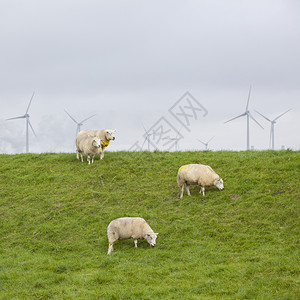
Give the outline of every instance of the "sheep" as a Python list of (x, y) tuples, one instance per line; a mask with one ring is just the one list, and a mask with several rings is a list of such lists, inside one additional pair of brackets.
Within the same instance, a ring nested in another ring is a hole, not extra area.
[(93, 137), (89, 135), (87, 135), (79, 139), (77, 137), (76, 142), (77, 153), (76, 155), (78, 160), (79, 158), (79, 152), (81, 156), (81, 160), (83, 163), (83, 154), (84, 152), (87, 156), (87, 159), (89, 165), (90, 163), (90, 155), (92, 155), (92, 162), (93, 164), (95, 155), (99, 153), (99, 150), (101, 146), (101, 139), (97, 138), (98, 137)]
[(215, 171), (211, 167), (207, 165), (197, 164), (187, 164), (189, 165), (184, 165), (179, 168), (177, 177), (177, 181), (178, 185), (181, 189), (180, 198), (183, 198), (184, 184), (186, 184), (186, 190), (189, 197), (190, 195), (189, 185), (197, 185), (197, 184), (201, 186), (200, 195), (202, 191), (204, 197), (205, 195), (205, 187), (214, 185), (220, 190), (224, 190), (223, 181)]
[(101, 144), (100, 155), (100, 159), (103, 159), (104, 157), (104, 151), (105, 149), (109, 144), (111, 140), (115, 140), (115, 134), (116, 130), (106, 129), (102, 129), (104, 130), (83, 130), (79, 132), (77, 137), (79, 140), (85, 136), (88, 135), (97, 137), (101, 139), (102, 140)]
[(158, 233), (154, 233), (151, 228), (143, 218), (137, 217), (125, 217), (123, 218), (119, 218), (111, 221), (107, 228), (107, 234), (109, 243), (108, 256), (113, 250), (113, 245), (117, 240), (121, 240), (133, 238), (134, 242), (135, 248), (137, 248), (137, 239), (145, 239), (153, 248), (156, 244), (156, 240)]

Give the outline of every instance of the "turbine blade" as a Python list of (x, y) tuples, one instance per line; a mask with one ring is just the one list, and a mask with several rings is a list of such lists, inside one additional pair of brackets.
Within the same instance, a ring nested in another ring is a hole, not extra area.
[(278, 119), (291, 110), (290, 108), (289, 110), (288, 110), (285, 112), (281, 114), (272, 121), (276, 121)]
[(246, 113), (244, 113), (240, 115), (229, 120), (223, 123), (227, 123), (231, 121), (246, 115)]
[(267, 120), (267, 121), (272, 122), (272, 121), (262, 114), (256, 110), (254, 111), (257, 113)]
[(248, 98), (247, 102), (246, 111), (248, 111), (249, 101), (250, 100), (251, 88), (252, 88), (250, 84), (250, 90), (249, 91)]
[(142, 125), (144, 129), (146, 137), (151, 137), (149, 136), (154, 135), (154, 131), (152, 134), (147, 131), (142, 122)]
[(206, 143), (208, 143), (216, 136), (214, 136)]
[(144, 145), (147, 140), (147, 136), (146, 136), (143, 143), (141, 147), (142, 150), (144, 146)]
[(207, 145), (205, 143), (198, 139), (196, 139), (204, 145)]
[(82, 123), (95, 116), (96, 114), (93, 115), (81, 121), (80, 123)]
[(252, 113), (249, 113), (249, 117), (254, 121), (263, 129), (264, 129), (258, 122), (251, 114)]
[(143, 124), (142, 125), (145, 132), (144, 136), (145, 134), (145, 139), (147, 139), (148, 141), (149, 144), (149, 138), (151, 135), (154, 135), (154, 130), (152, 134), (147, 131)]
[(66, 110), (64, 110), (71, 119), (77, 124), (79, 124)]
[(26, 111), (26, 115), (28, 113), (29, 109), (30, 106), (35, 93), (34, 91), (33, 93), (28, 106)]
[(172, 141), (172, 139), (166, 139), (167, 141), (162, 145), (164, 146), (170, 144)]
[(147, 133), (147, 131), (143, 123), (142, 122), (142, 126), (144, 129), (145, 133)]
[(27, 117), (24, 116), (18, 116), (20, 117), (15, 117), (7, 119), (6, 120), (20, 119), (25, 118)]
[(28, 124), (29, 124), (32, 130), (32, 131), (36, 137), (36, 134), (29, 119), (26, 120), (28, 120)]

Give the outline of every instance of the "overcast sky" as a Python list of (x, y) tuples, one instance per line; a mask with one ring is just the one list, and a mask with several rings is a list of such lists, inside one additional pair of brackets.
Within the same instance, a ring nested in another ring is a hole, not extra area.
[[(252, 86), (249, 108), (254, 118), (263, 126), (264, 130), (250, 120), (250, 144), (256, 149), (269, 149), (270, 123), (257, 114), (255, 109), (272, 120), (289, 109), (293, 109), (280, 118), (275, 126), (275, 149), (285, 148), (300, 149), (300, 2), (296, 0), (206, 0), (133, 1), (69, 0), (0, 0), (0, 128), (0, 153), (25, 153), (25, 119), (5, 121), (9, 118), (24, 115), (33, 92), (35, 92), (29, 111), (31, 123), (36, 133), (36, 138), (30, 130), (29, 139), (29, 152), (74, 152), (76, 125), (63, 110), (67, 110), (78, 122), (92, 115), (97, 114), (83, 124), (82, 129), (117, 129), (116, 140), (106, 149), (113, 151), (119, 150), (140, 149), (144, 141), (144, 126), (150, 134), (151, 148), (175, 150), (173, 138), (180, 137), (178, 144), (180, 150), (205, 149), (197, 139), (206, 141), (214, 137), (209, 145), (211, 149), (246, 150), (246, 117), (224, 124), (228, 120), (245, 112), (250, 86)], [(158, 130), (163, 130), (164, 134), (158, 135)], [(147, 150), (147, 141), (142, 148)]]

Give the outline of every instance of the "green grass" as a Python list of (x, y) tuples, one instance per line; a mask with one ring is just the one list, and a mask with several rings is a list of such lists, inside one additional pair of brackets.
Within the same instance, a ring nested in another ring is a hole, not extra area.
[[(238, 152), (157, 152), (151, 153), (107, 152), (103, 161), (96, 160), (93, 165), (77, 161), (74, 154), (38, 154), (0, 155), (0, 299), (298, 299), (300, 294), (299, 215), (300, 152), (287, 151)], [(117, 242), (111, 255), (107, 256), (108, 243), (106, 233), (107, 226), (112, 219), (124, 216), (139, 216), (146, 219), (154, 231), (159, 233), (156, 247), (152, 249), (146, 241), (140, 241), (136, 250), (132, 240)], [(205, 197), (199, 194), (199, 186), (190, 187), (192, 196), (179, 199), (179, 189), (176, 182), (177, 169), (186, 163), (198, 163), (209, 164), (224, 180), (225, 191), (220, 192), (214, 187), (207, 188)]]

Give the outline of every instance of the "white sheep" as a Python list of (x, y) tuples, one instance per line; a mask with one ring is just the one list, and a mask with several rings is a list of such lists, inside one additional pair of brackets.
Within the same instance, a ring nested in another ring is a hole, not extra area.
[(105, 149), (109, 144), (111, 140), (115, 140), (115, 136), (116, 130), (106, 129), (102, 129), (104, 130), (83, 130), (78, 133), (77, 139), (85, 138), (83, 137), (87, 135), (98, 137), (100, 140), (101, 138), (101, 148), (99, 152), (100, 152), (100, 159), (103, 159), (104, 157), (104, 151)]
[(186, 190), (189, 197), (190, 195), (189, 185), (200, 185), (201, 187), (200, 193), (202, 192), (204, 197), (205, 193), (205, 186), (216, 186), (220, 190), (224, 190), (223, 181), (215, 172), (210, 166), (199, 164), (188, 164), (183, 166), (179, 168), (177, 177), (177, 181), (178, 185), (181, 189), (180, 198), (183, 198), (184, 184), (186, 184)]
[(145, 239), (153, 248), (156, 244), (156, 240), (158, 233), (154, 233), (151, 228), (143, 218), (137, 217), (125, 217), (123, 218), (119, 218), (111, 221), (107, 228), (107, 234), (109, 243), (108, 254), (110, 254), (113, 249), (113, 245), (115, 241), (120, 240), (128, 239), (133, 238), (135, 246), (137, 249), (137, 239)]
[(76, 145), (77, 151), (76, 149), (77, 155), (76, 154), (78, 160), (79, 158), (79, 152), (81, 156), (81, 160), (83, 163), (83, 153), (87, 155), (87, 160), (89, 165), (90, 163), (90, 154), (92, 157), (92, 162), (93, 164), (95, 155), (99, 153), (99, 150), (101, 146), (101, 139), (97, 138), (98, 137), (93, 137), (89, 135), (85, 135), (87, 136), (81, 137), (79, 140), (77, 137), (76, 141)]

